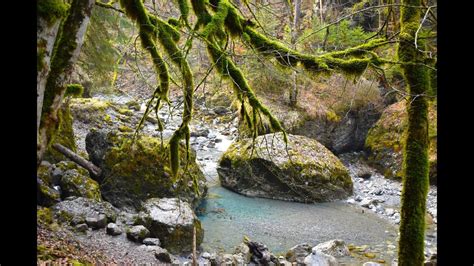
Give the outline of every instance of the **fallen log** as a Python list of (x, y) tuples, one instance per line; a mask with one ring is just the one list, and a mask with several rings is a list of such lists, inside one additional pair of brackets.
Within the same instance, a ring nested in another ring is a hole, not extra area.
[(89, 171), (93, 176), (98, 177), (101, 175), (101, 169), (95, 165), (91, 162), (85, 159), (79, 155), (75, 153), (69, 149), (58, 143), (56, 143), (51, 146), (54, 148), (58, 151), (77, 164), (82, 167)]

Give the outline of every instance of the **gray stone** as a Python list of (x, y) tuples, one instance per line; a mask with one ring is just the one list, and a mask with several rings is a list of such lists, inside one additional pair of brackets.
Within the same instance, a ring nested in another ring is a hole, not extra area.
[(372, 205), (373, 202), (374, 204), (374, 200), (370, 198), (364, 198), (364, 200), (363, 198), (359, 204), (361, 206), (367, 208), (371, 208), (368, 206)]
[(225, 114), (231, 111), (227, 108), (223, 106), (217, 106), (213, 108), (213, 110), (216, 114), (221, 115)]
[(205, 252), (201, 254), (201, 257), (205, 259), (209, 259), (208, 260), (211, 258), (211, 254), (207, 252)]
[(115, 222), (117, 216), (118, 210), (108, 202), (105, 201), (99, 202), (92, 199), (80, 197), (72, 197), (58, 203), (52, 207), (53, 212), (55, 216), (59, 218), (60, 222), (65, 222), (69, 223), (74, 220), (77, 222), (76, 224), (84, 222), (86, 217), (95, 217), (100, 214), (104, 214), (107, 218), (107, 222)]
[(203, 129), (195, 130), (191, 132), (190, 131), (190, 136), (193, 137), (207, 137), (210, 131), (206, 128), (207, 129)]
[(388, 209), (385, 209), (385, 213), (387, 216), (391, 216), (394, 215), (395, 212), (394, 209), (390, 208), (386, 208)]
[(159, 238), (162, 243), (163, 247), (173, 253), (183, 252), (192, 250), (193, 229), (196, 225), (196, 242), (198, 246), (201, 244), (203, 237), (203, 231), (201, 228), (201, 223), (194, 213), (189, 203), (180, 200), (176, 198), (164, 198), (160, 199), (156, 198), (150, 198), (141, 206), (144, 211), (140, 212), (139, 216), (136, 222), (139, 224), (145, 225), (150, 229), (151, 237)]
[(122, 234), (122, 231), (118, 225), (114, 223), (109, 223), (108, 225), (107, 223), (106, 232), (108, 234), (114, 236)]
[(82, 232), (86, 232), (88, 228), (87, 224), (83, 223), (79, 224), (78, 223), (75, 227), (77, 231)]
[(355, 204), (355, 200), (352, 198), (345, 201), (350, 204)]
[[(243, 139), (233, 143), (221, 158), (218, 169), (221, 185), (239, 193), (249, 196), (301, 202), (322, 202), (346, 198), (352, 194), (353, 188), (352, 181), (347, 169), (334, 154), (317, 141), (303, 136), (288, 135), (288, 146), (284, 143), (282, 133), (277, 133), (258, 136), (255, 141), (253, 156), (251, 157), (253, 141), (251, 138)], [(292, 155), (290, 160), (288, 152)]]
[(237, 246), (236, 246), (233, 254), (236, 255), (241, 255), (242, 258), (244, 263), (249, 263), (250, 261), (251, 256), (249, 247), (244, 243), (242, 243)]
[(295, 262), (300, 264), (304, 263), (304, 261), (305, 257), (309, 255), (312, 251), (312, 247), (307, 243), (303, 243), (295, 246), (289, 249), (286, 254), (286, 259), (290, 262)]
[(127, 238), (135, 242), (142, 242), (143, 240), (144, 239), (150, 235), (150, 231), (145, 227), (142, 225), (132, 226), (128, 231), (127, 229)]
[(155, 255), (156, 259), (157, 259), (161, 262), (166, 263), (172, 263), (172, 257), (169, 252), (165, 249), (161, 248), (161, 249), (155, 251)]
[(375, 262), (366, 262), (362, 265), (365, 266), (381, 266), (383, 265)]
[(98, 216), (88, 217), (87, 216), (85, 220), (87, 224), (87, 225), (93, 229), (98, 229), (106, 227), (107, 223), (107, 219), (105, 215), (103, 214), (99, 214)]
[(337, 261), (334, 257), (313, 249), (312, 253), (307, 256), (304, 260), (304, 264), (306, 265), (317, 266), (337, 266), (339, 265)]
[(157, 238), (145, 238), (142, 242), (143, 244), (148, 245), (156, 246), (160, 246), (160, 244), (161, 244), (159, 239)]
[(317, 246), (313, 247), (312, 251), (318, 251), (323, 253), (334, 257), (338, 257), (349, 256), (350, 254), (349, 250), (347, 246), (344, 241), (339, 239), (335, 239), (335, 240), (326, 241), (326, 242), (318, 244)]

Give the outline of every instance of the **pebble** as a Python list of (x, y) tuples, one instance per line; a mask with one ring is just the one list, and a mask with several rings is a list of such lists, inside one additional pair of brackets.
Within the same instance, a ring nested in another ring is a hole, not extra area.
[(388, 209), (385, 209), (385, 214), (389, 216), (395, 215), (393, 214), (395, 213), (394, 209), (390, 208), (386, 208)]
[(82, 232), (86, 232), (88, 228), (88, 226), (84, 223), (80, 223), (82, 224), (77, 224), (75, 227), (77, 231)]

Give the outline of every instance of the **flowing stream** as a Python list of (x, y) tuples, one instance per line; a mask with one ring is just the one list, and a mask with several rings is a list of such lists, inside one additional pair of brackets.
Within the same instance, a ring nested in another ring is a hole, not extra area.
[[(220, 140), (213, 149), (201, 149), (207, 145), (200, 139), (194, 138), (190, 141), (197, 152), (198, 162), (201, 166), (209, 182), (209, 194), (198, 209), (201, 222), (205, 231), (204, 241), (201, 245), (204, 251), (217, 251), (232, 253), (235, 247), (242, 242), (244, 235), (255, 241), (264, 242), (273, 253), (282, 255), (293, 246), (304, 242), (314, 245), (333, 239), (342, 239), (348, 244), (359, 246), (368, 245), (367, 251), (377, 254), (377, 259), (382, 259), (389, 262), (394, 258), (396, 253), (395, 246), (397, 234), (397, 229), (395, 225), (358, 206), (348, 204), (344, 201), (314, 204), (307, 204), (258, 198), (251, 198), (235, 193), (220, 186), (216, 169), (220, 156), (230, 145), (232, 141), (231, 137), (225, 136), (212, 129), (209, 134)], [(354, 259), (346, 258), (339, 262), (349, 262)]]

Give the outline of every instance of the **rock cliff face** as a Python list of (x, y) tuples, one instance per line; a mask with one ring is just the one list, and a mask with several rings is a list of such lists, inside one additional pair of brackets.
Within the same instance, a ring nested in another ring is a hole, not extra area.
[(380, 116), (380, 111), (376, 108), (370, 105), (367, 105), (360, 109), (348, 111), (346, 114), (341, 117), (333, 117), (329, 116), (325, 117), (320, 117), (304, 121), (301, 125), (296, 126), (288, 131), (291, 133), (297, 135), (303, 135), (315, 139), (332, 151), (337, 154), (346, 152), (362, 150), (364, 147), (366, 137), (369, 130), (376, 122)]
[[(168, 154), (165, 143), (161, 144), (159, 139), (148, 136), (140, 136), (132, 146), (131, 141), (131, 134), (101, 131), (89, 132), (86, 138), (86, 148), (91, 161), (102, 169), (102, 175), (97, 178), (101, 185), (101, 192), (105, 199), (118, 207), (131, 207), (138, 210), (142, 203), (150, 198), (159, 197), (174, 197), (179, 196), (195, 205), (206, 193), (205, 178), (195, 161), (195, 153), (191, 152), (186, 172), (180, 171), (182, 178), (176, 183), (172, 180), (168, 163)], [(184, 144), (181, 148), (181, 169), (185, 169), (185, 153)], [(197, 180), (199, 195), (195, 192), (192, 181), (194, 177)]]
[(224, 154), (220, 161), (218, 171), (221, 185), (242, 194), (250, 196), (302, 202), (322, 202), (345, 198), (351, 195), (353, 187), (348, 171), (335, 155), (317, 141), (303, 136), (288, 135), (288, 146), (286, 147), (281, 133), (258, 136), (255, 141), (255, 146), (252, 145), (252, 139), (243, 139), (233, 144)]
[[(370, 153), (368, 160), (371, 165), (379, 170), (385, 177), (399, 179), (402, 177), (402, 164), (403, 158), (402, 153), (404, 142), (403, 132), (406, 126), (407, 115), (405, 102), (401, 101), (390, 106), (385, 109), (382, 115), (375, 125), (371, 128), (367, 136), (366, 143), (366, 147)], [(437, 102), (431, 102), (429, 108), (429, 116), (430, 122), (429, 130), (430, 144), (429, 151), (430, 173), (430, 182), (435, 185), (437, 181), (437, 145)]]

